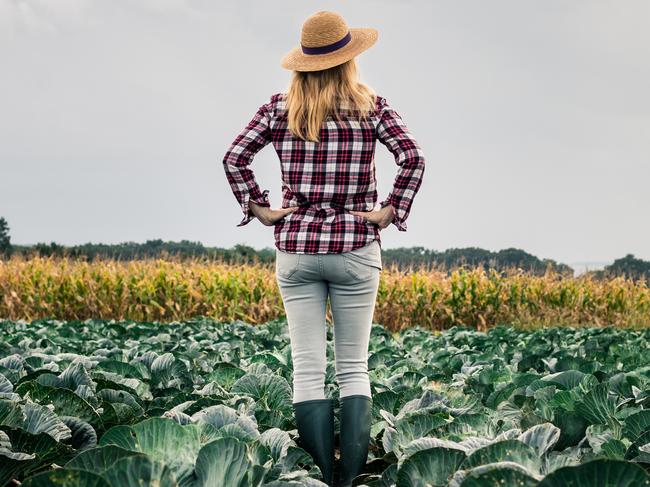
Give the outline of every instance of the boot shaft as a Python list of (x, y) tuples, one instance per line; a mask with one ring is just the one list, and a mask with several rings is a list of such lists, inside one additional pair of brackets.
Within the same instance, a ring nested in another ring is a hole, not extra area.
[(316, 399), (293, 403), (293, 409), (299, 436), (297, 444), (311, 455), (315, 463), (320, 469), (323, 476), (323, 481), (329, 486), (333, 486), (334, 448), (334, 412), (332, 399)]
[(340, 487), (349, 487), (354, 478), (363, 472), (367, 459), (372, 418), (372, 398), (364, 395), (351, 395), (340, 398)]

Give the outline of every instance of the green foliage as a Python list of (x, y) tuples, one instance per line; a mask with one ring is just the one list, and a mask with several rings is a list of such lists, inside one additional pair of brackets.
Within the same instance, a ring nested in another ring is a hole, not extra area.
[(9, 233), (10, 227), (9, 229), (8, 223), (4, 217), (0, 217), (0, 254), (9, 254), (11, 250), (10, 236)]
[(113, 259), (117, 261), (127, 261), (154, 258), (204, 259), (222, 261), (229, 263), (270, 263), (275, 261), (275, 250), (271, 248), (266, 248), (258, 250), (246, 245), (238, 244), (231, 248), (205, 247), (202, 243), (185, 240), (178, 242), (166, 242), (160, 239), (148, 240), (144, 243), (126, 242), (115, 244), (97, 244), (89, 243), (72, 246), (65, 246), (52, 242), (50, 244), (38, 243), (32, 246), (16, 246), (14, 251), (27, 257), (35, 255), (46, 257), (52, 256), (59, 257), (81, 258), (91, 261), (98, 259)]
[(617, 259), (611, 264), (607, 266), (601, 271), (596, 272), (597, 276), (606, 278), (612, 276), (624, 276), (631, 279), (640, 280), (644, 280), (650, 284), (650, 262), (635, 258), (633, 254), (627, 254), (625, 257)]
[[(274, 487), (288, 485), (324, 486), (309, 454), (297, 446), (292, 406), (292, 373), (291, 350), (285, 321), (272, 321), (263, 325), (198, 319), (167, 324), (108, 320), (66, 321), (47, 319), (28, 322), (0, 321), (0, 486), (21, 484), (26, 486), (167, 487)], [(611, 328), (553, 328), (527, 332), (501, 326), (483, 332), (457, 327), (435, 334), (417, 326), (395, 335), (379, 325), (373, 325), (369, 349), (369, 366), (373, 404), (372, 435), (364, 486), (420, 487), (426, 485), (446, 487), (537, 486), (631, 487), (648, 485), (650, 478), (642, 467), (650, 462), (650, 329), (634, 331)], [(334, 398), (338, 408), (338, 386), (334, 383), (332, 329), (328, 328), (326, 395)]]
[[(160, 239), (154, 239), (144, 243), (126, 242), (118, 244), (95, 244), (89, 243), (67, 247), (51, 242), (50, 244), (40, 243), (33, 246), (22, 246), (15, 249), (24, 255), (55, 256), (89, 259), (106, 258), (118, 260), (132, 260), (150, 258), (164, 258), (171, 257), (185, 259), (202, 258), (233, 263), (270, 263), (275, 261), (275, 249), (266, 247), (260, 250), (244, 245), (238, 244), (231, 248), (205, 247), (201, 243), (184, 240), (180, 242), (166, 242)], [(401, 269), (412, 267), (421, 268), (435, 268), (451, 270), (464, 266), (472, 268), (494, 269), (500, 271), (516, 268), (538, 275), (543, 275), (548, 269), (562, 274), (573, 275), (573, 270), (568, 266), (549, 259), (542, 260), (522, 250), (511, 248), (494, 252), (474, 247), (458, 249), (450, 249), (440, 252), (415, 246), (381, 250), (383, 261), (387, 266), (394, 265)]]
[(451, 270), (461, 267), (491, 269), (499, 271), (504, 271), (515, 268), (524, 270), (534, 275), (542, 275), (549, 269), (560, 274), (573, 275), (573, 269), (565, 264), (560, 264), (550, 259), (541, 259), (520, 249), (510, 248), (494, 252), (475, 247), (461, 248), (454, 248), (439, 252), (421, 247), (402, 247), (383, 250), (382, 255), (386, 263), (390, 264), (394, 263), (401, 268), (410, 267), (434, 267)]
[[(55, 242), (16, 246), (10, 245), (9, 228), (5, 219), (0, 217), (0, 254), (14, 253), (25, 256), (58, 257), (78, 258), (91, 261), (98, 259), (113, 259), (119, 261), (127, 261), (153, 258), (192, 259), (214, 260), (234, 264), (247, 263), (252, 264), (256, 263), (269, 264), (275, 262), (275, 248), (269, 247), (258, 249), (239, 243), (231, 248), (207, 247), (201, 243), (185, 240), (176, 242), (159, 239), (148, 240), (144, 243), (126, 242), (115, 244), (100, 244), (88, 243), (71, 246), (60, 245)], [(473, 269), (478, 268), (503, 272), (519, 269), (536, 276), (542, 276), (549, 271), (572, 277), (575, 271), (569, 266), (551, 259), (541, 259), (521, 249), (509, 248), (494, 252), (476, 247), (456, 248), (439, 251), (418, 246), (382, 249), (383, 263), (387, 266), (394, 266), (400, 269), (436, 269), (450, 272), (461, 267)], [(598, 271), (591, 271), (586, 273), (600, 279), (610, 279), (614, 277), (623, 277), (650, 282), (650, 262), (636, 258), (631, 253)]]

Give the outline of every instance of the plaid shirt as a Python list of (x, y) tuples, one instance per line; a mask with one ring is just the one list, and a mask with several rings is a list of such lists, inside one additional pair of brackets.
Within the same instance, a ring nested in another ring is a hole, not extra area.
[(244, 214), (243, 220), (235, 226), (243, 226), (255, 218), (248, 206), (249, 200), (269, 208), (268, 189), (261, 191), (250, 165), (256, 153), (271, 142), (280, 160), (282, 175), (282, 207), (301, 207), (274, 223), (275, 246), (282, 251), (296, 253), (341, 253), (361, 247), (376, 239), (381, 243), (379, 226), (347, 211), (370, 211), (375, 208), (377, 197), (374, 158), (376, 139), (383, 143), (394, 156), (398, 169), (391, 192), (379, 204), (381, 208), (391, 203), (396, 210), (392, 222), (401, 231), (406, 231), (406, 221), (415, 195), (421, 185), (425, 164), (423, 152), (397, 112), (389, 106), (385, 98), (376, 96), (376, 111), (364, 121), (346, 117), (340, 122), (329, 116), (321, 129), (320, 142), (304, 141), (293, 136), (288, 129), (287, 113), (283, 93), (272, 94), (269, 102), (259, 107), (252, 119), (229, 147), (223, 159), (223, 165), (229, 184)]

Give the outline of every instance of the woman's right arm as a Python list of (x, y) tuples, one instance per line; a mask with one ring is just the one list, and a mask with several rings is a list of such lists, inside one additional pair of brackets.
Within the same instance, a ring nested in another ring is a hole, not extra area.
[(425, 167), (425, 159), (422, 149), (409, 131), (401, 117), (387, 102), (382, 96), (379, 100), (380, 118), (377, 128), (377, 138), (392, 153), (399, 168), (391, 191), (386, 198), (379, 203), (382, 208), (391, 204), (395, 210), (395, 216), (392, 222), (401, 231), (407, 231), (406, 221), (416, 194), (421, 185)]

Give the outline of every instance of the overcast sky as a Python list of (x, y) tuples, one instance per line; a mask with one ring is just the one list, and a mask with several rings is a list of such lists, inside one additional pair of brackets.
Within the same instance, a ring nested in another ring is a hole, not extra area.
[[(292, 73), (280, 67), (281, 57), (298, 43), (303, 19), (320, 9), (340, 12), (350, 27), (376, 27), (379, 31), (378, 43), (357, 57), (363, 79), (399, 112), (428, 157), (425, 178), (403, 233), (392, 226), (382, 231), (383, 248), (417, 245), (435, 249), (476, 246), (492, 250), (515, 247), (566, 263), (613, 260), (628, 253), (650, 260), (650, 1), (644, 0), (340, 1), (220, 2), (199, 0), (0, 0), (0, 215), (9, 221), (13, 244), (57, 241), (64, 244), (186, 239), (224, 247), (244, 242), (257, 248), (273, 246), (273, 229), (254, 221), (244, 227), (236, 227), (242, 215), (223, 172), (222, 158), (231, 141), (273, 93), (286, 90)], [(281, 205), (280, 166), (271, 144), (257, 154), (252, 166), (263, 189), (268, 187), (273, 207)], [(377, 145), (376, 161), (380, 200), (389, 192), (397, 166), (385, 146)]]

